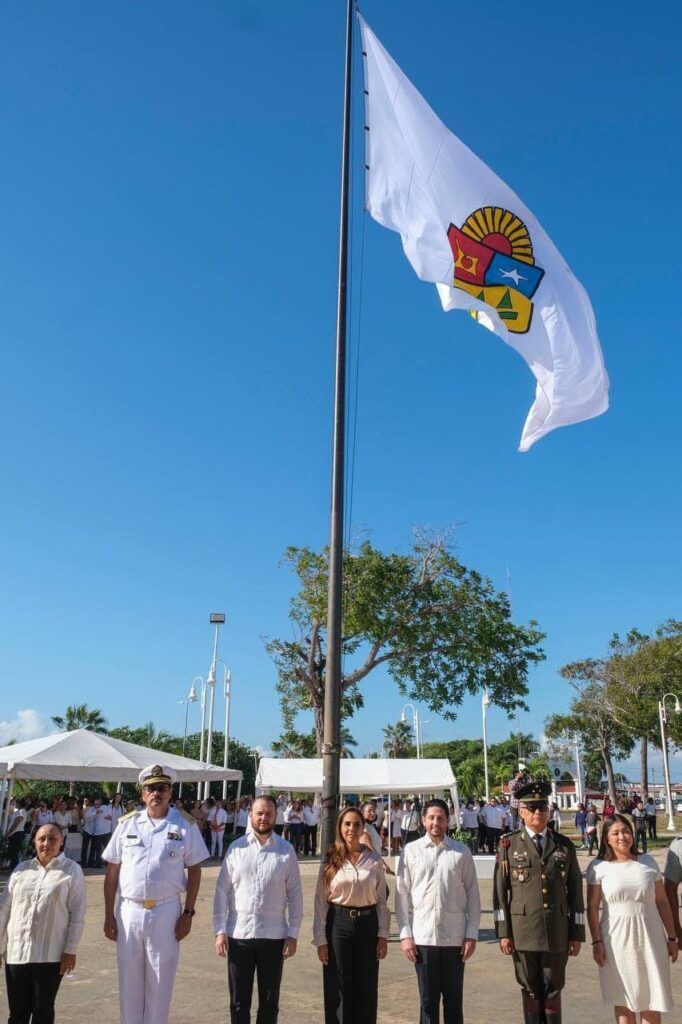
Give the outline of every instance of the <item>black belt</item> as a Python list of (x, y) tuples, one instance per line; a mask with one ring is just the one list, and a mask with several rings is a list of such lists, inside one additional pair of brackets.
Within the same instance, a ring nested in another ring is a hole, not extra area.
[(341, 913), (353, 919), (369, 915), (376, 912), (376, 905), (360, 908), (330, 903), (330, 907), (336, 912)]

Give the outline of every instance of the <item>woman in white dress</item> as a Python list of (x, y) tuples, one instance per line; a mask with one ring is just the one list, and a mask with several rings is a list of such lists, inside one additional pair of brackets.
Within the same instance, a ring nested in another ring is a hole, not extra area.
[(603, 1003), (614, 1006), (617, 1024), (636, 1024), (638, 1012), (643, 1024), (660, 1024), (662, 1014), (673, 1007), (669, 962), (677, 959), (678, 947), (671, 913), (660, 872), (652, 856), (636, 854), (632, 824), (622, 815), (616, 814), (604, 822), (598, 857), (590, 863), (587, 873), (587, 917), (592, 939), (593, 956), (600, 969), (599, 976)]

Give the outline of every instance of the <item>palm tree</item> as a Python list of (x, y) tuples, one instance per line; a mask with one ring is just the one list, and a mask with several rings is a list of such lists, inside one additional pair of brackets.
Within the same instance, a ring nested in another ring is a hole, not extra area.
[(388, 725), (383, 728), (384, 740), (383, 746), (389, 757), (398, 758), (414, 756), (413, 729), (407, 722), (400, 720), (393, 725)]
[(348, 727), (342, 725), (340, 734), (341, 746), (341, 758), (353, 758), (356, 756), (350, 748), (356, 748), (358, 745)]
[(161, 729), (158, 730), (152, 721), (148, 721), (143, 727), (136, 731), (138, 738), (134, 741), (141, 745), (160, 750), (164, 750), (168, 747), (169, 743), (173, 743), (174, 737), (166, 731)]
[(85, 704), (78, 705), (68, 705), (63, 716), (56, 715), (52, 717), (52, 722), (62, 731), (74, 731), (80, 729), (87, 729), (95, 732), (106, 733), (107, 719), (99, 709), (91, 709)]

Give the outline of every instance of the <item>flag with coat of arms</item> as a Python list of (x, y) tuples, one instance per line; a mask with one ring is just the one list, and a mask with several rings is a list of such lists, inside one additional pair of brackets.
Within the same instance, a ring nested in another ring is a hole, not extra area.
[(519, 450), (526, 451), (550, 430), (597, 416), (608, 409), (608, 380), (589, 297), (535, 217), (508, 186), (467, 147), (440, 120), (377, 39), (363, 18), (359, 16), (365, 72), (366, 120), (367, 209), (376, 221), (400, 233), (406, 255), (420, 279), (436, 283), (444, 310), (463, 309), (521, 354), (536, 378), (536, 395), (523, 429)]

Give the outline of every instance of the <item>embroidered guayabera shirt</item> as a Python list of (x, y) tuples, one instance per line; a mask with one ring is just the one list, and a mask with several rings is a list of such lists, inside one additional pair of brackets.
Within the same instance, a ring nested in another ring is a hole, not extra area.
[(427, 835), (405, 846), (400, 859), (397, 873), (396, 914), (402, 939), (411, 937), (417, 945), (436, 946), (461, 946), (464, 938), (477, 940), (481, 913), (480, 899), (475, 867), (472, 855), (466, 846), (446, 836), (436, 844)]
[(79, 865), (60, 854), (43, 867), (36, 858), (20, 863), (9, 878), (6, 889), (0, 901), (0, 952), (9, 964), (58, 963), (64, 953), (75, 954), (84, 929), (86, 902), (84, 875)]
[(214, 932), (238, 939), (272, 939), (297, 938), (303, 915), (303, 899), (300, 872), (296, 855), (291, 844), (273, 832), (263, 845), (253, 831), (230, 844), (219, 874), (214, 899)]

